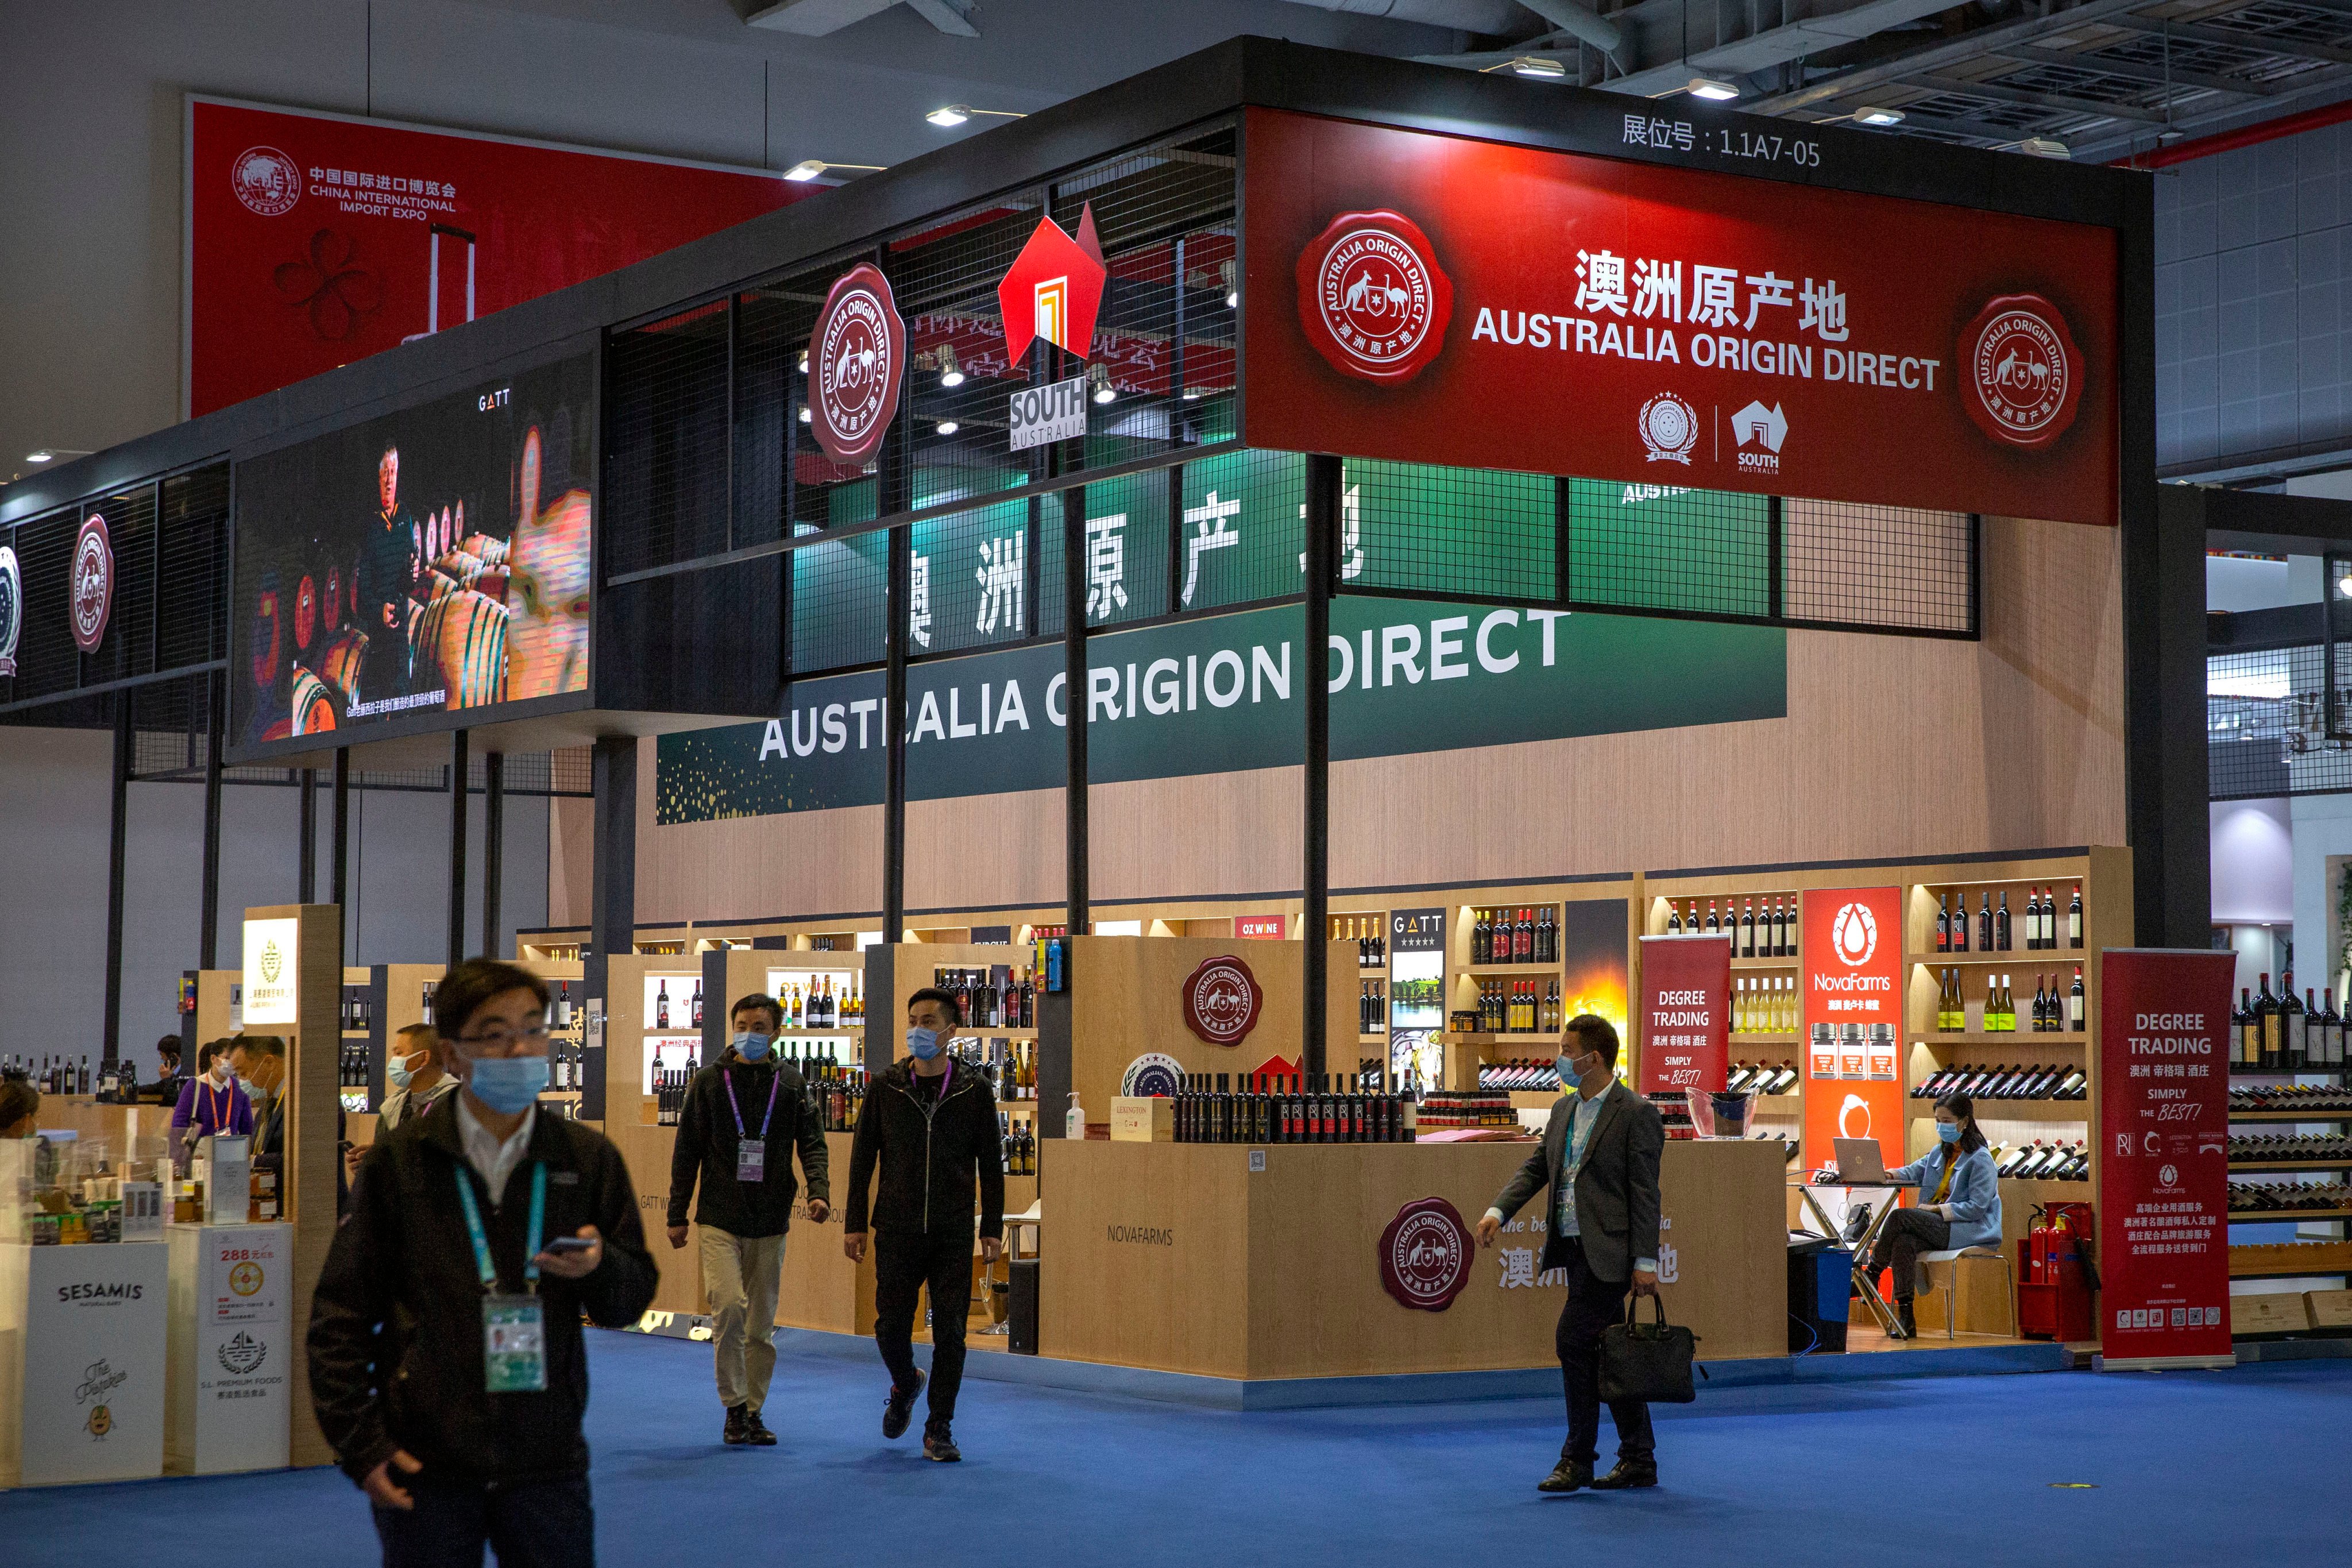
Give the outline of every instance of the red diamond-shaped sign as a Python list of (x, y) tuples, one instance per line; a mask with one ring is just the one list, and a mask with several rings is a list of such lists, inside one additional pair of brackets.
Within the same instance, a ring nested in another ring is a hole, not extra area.
[(1089, 357), (1097, 317), (1106, 286), (1107, 273), (1089, 205), (1083, 208), (1077, 234), (1074, 238), (1049, 217), (1044, 217), (998, 288), (999, 299), (1009, 358), (1017, 363), (1034, 339), (1042, 338), (1082, 358)]

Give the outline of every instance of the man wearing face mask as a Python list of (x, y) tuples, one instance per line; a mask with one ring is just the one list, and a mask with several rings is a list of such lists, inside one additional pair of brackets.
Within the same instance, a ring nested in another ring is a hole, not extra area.
[(256, 1160), (283, 1155), (285, 1097), (280, 1093), (286, 1074), (285, 1042), (277, 1036), (247, 1036), (232, 1039), (226, 1053), (226, 1062), (253, 1105), (251, 1156)]
[[(438, 1034), (432, 1025), (415, 1024), (399, 1030), (386, 1062), (387, 1091), (375, 1130), (378, 1141), (387, 1136), (407, 1119), (423, 1114), (436, 1100), (455, 1089), (457, 1080), (439, 1068), (436, 1047)], [(353, 1178), (367, 1150), (355, 1147), (345, 1151), (347, 1173)]]
[(721, 1440), (728, 1445), (773, 1446), (776, 1439), (761, 1420), (775, 1361), (772, 1340), (783, 1250), (797, 1189), (790, 1161), (795, 1148), (807, 1183), (809, 1218), (821, 1226), (829, 1215), (828, 1152), (821, 1121), (813, 1112), (798, 1071), (775, 1057), (774, 1040), (782, 1022), (776, 1000), (755, 992), (737, 1001), (730, 1012), (731, 1043), (718, 1061), (701, 1069), (688, 1087), (675, 1138), (667, 1236), (674, 1250), (687, 1245), (688, 1200), (700, 1189), (693, 1218), (699, 1230), (699, 1262), (710, 1312), (718, 1392), (727, 1414)]
[(1003, 1195), (1002, 1143), (992, 1090), (984, 1074), (959, 1065), (944, 1048), (947, 1035), (961, 1022), (954, 996), (928, 987), (908, 998), (907, 1056), (881, 1073), (868, 1091), (855, 1136), (845, 1218), (845, 1253), (861, 1261), (866, 1245), (868, 1185), (879, 1169), (871, 1215), (876, 1236), (876, 1341), (892, 1379), (881, 1427), (886, 1439), (903, 1435), (924, 1380), (913, 1359), (910, 1336), (920, 1293), (929, 1288), (934, 1351), (923, 1449), (927, 1459), (951, 1463), (961, 1457), (950, 1433), (963, 1364), (977, 1197), (980, 1253), (992, 1263), (1001, 1250)]
[(1618, 1462), (1607, 1475), (1595, 1479), (1599, 1423), (1599, 1349), (1601, 1331), (1622, 1318), (1629, 1286), (1635, 1297), (1656, 1295), (1661, 1205), (1658, 1172), (1664, 1134), (1659, 1110), (1615, 1078), (1619, 1042), (1612, 1025), (1588, 1013), (1568, 1021), (1556, 1064), (1561, 1083), (1573, 1089), (1551, 1109), (1544, 1140), (1476, 1225), (1478, 1245), (1491, 1247), (1499, 1230), (1539, 1189), (1550, 1189), (1548, 1234), (1538, 1269), (1565, 1269), (1570, 1292), (1556, 1331), (1556, 1348), (1562, 1364), (1570, 1430), (1559, 1461), (1538, 1489), (1549, 1493), (1653, 1487), (1657, 1480), (1653, 1428), (1645, 1403), (1612, 1402), (1610, 1411), (1619, 1436)]
[(654, 1297), (657, 1274), (645, 1247), (636, 1198), (619, 1150), (586, 1123), (535, 1112), (548, 1079), (547, 986), (515, 965), (478, 957), (451, 969), (433, 993), (441, 1065), (460, 1085), (373, 1145), (362, 1163), (350, 1219), (336, 1233), (317, 1288), (307, 1342), (317, 1421), (344, 1470), (369, 1497), (386, 1568), (481, 1563), (487, 1543), (505, 1568), (572, 1568), (593, 1563), (593, 1519), (583, 1425), (589, 1386), (581, 1317), (609, 1329), (634, 1325)]

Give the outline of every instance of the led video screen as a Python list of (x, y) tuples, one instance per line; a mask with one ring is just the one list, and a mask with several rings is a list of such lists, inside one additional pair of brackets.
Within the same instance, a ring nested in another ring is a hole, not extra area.
[(468, 726), (514, 715), (482, 710), (582, 694), (588, 689), (593, 491), (593, 359), (583, 355), (506, 377), (241, 462), (236, 469), (231, 742), (245, 751), (336, 732), (336, 744), (436, 728), (437, 716), (464, 713)]

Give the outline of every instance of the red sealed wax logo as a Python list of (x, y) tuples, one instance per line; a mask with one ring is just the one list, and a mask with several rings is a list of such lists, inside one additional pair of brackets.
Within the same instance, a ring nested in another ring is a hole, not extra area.
[(1386, 1228), (1381, 1240), (1380, 1263), (1383, 1286), (1390, 1295), (1407, 1308), (1433, 1311), (1445, 1310), (1467, 1284), (1471, 1267), (1472, 1236), (1457, 1210), (1443, 1197), (1429, 1197), (1409, 1203), (1401, 1208)]
[(1339, 214), (1300, 254), (1296, 267), (1300, 320), (1310, 342), (1334, 368), (1346, 374), (1385, 384), (1401, 384), (1419, 374), (1441, 351), (1453, 304), (1452, 282), (1437, 263), (1433, 246), (1415, 223), (1397, 212), (1384, 210)]
[(95, 653), (102, 640), (110, 616), (114, 567), (108, 528), (101, 515), (93, 514), (83, 523), (76, 542), (69, 572), (69, 605), (72, 632), (78, 647), (84, 653)]
[(835, 281), (819, 314), (810, 343), (808, 370), (812, 432), (828, 457), (844, 465), (860, 466), (879, 446), (895, 414), (906, 356), (906, 333), (886, 277), (871, 264), (861, 264)]
[(1234, 1047), (1253, 1030), (1262, 1005), (1263, 993), (1247, 964), (1236, 955), (1223, 955), (1204, 960), (1182, 984), (1182, 1003), (1185, 1022), (1192, 1032), (1209, 1045)]
[(1964, 402), (1971, 417), (1988, 435), (2006, 444), (2032, 451), (2050, 446), (2071, 426), (2076, 414), (2084, 376), (2083, 359), (2062, 314), (2045, 300), (2036, 295), (2012, 295), (1992, 300), (1962, 332), (1959, 346)]

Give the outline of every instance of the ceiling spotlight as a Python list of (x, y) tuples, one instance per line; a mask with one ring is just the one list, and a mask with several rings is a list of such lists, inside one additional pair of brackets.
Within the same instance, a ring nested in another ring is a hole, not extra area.
[(785, 172), (782, 177), (788, 181), (797, 183), (806, 183), (815, 180), (832, 170), (853, 170), (867, 172), (877, 172), (888, 166), (831, 163), (812, 159), (803, 161)]
[(1726, 79), (1695, 76), (1690, 81), (1686, 89), (1691, 96), (1715, 101), (1726, 101), (1740, 97), (1740, 89), (1736, 83)]
[(798, 415), (799, 421), (803, 424), (811, 424), (813, 420), (813, 416), (809, 406), (804, 405), (800, 407)]
[(2048, 137), (2029, 137), (2016, 143), (2018, 149), (2031, 155), (2045, 158), (2065, 160), (2071, 158), (2071, 150), (2062, 141)]
[(1024, 113), (977, 109), (964, 103), (940, 107), (928, 112), (924, 117), (929, 123), (942, 129), (952, 129), (962, 125), (974, 116), (982, 116), (1012, 119), (1027, 117)]
[(1111, 384), (1108, 365), (1097, 363), (1089, 368), (1088, 378), (1094, 384), (1093, 401), (1105, 405), (1114, 401), (1117, 395)]
[(961, 385), (967, 377), (959, 365), (951, 344), (942, 344), (937, 353), (940, 385), (951, 388)]
[(1566, 73), (1564, 63), (1557, 59), (1538, 56), (1529, 55), (1517, 58), (1509, 61), (1509, 69), (1516, 75), (1523, 78), (1554, 80), (1564, 79)]
[(804, 349), (799, 354), (796, 367), (798, 374), (806, 375), (809, 366), (809, 355)]
[(26, 454), (26, 461), (35, 464), (45, 464), (59, 458), (91, 455), (89, 450), (43, 447)]
[(1906, 117), (1902, 110), (1885, 107), (1864, 106), (1854, 110), (1852, 117), (1857, 123), (1880, 127), (1892, 126), (1902, 122)]
[(55, 458), (56, 453), (49, 449), (39, 449), (27, 454), (26, 460), (30, 463), (40, 464), (47, 463)]
[(934, 428), (937, 434), (943, 437), (955, 435), (960, 428), (960, 423), (952, 418), (938, 421)]
[(1238, 308), (1237, 269), (1235, 262), (1229, 259), (1220, 264), (1219, 275), (1225, 289), (1225, 303), (1228, 309)]

